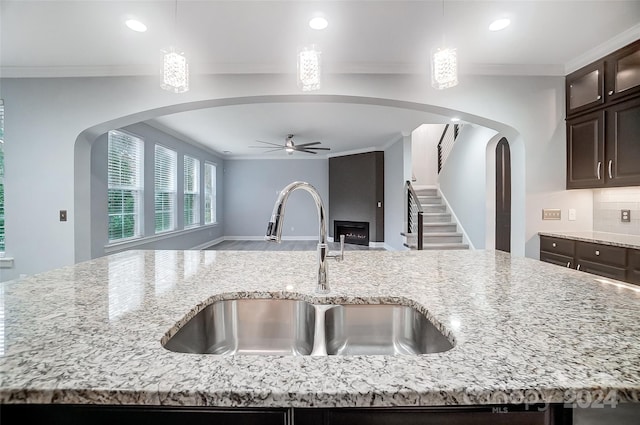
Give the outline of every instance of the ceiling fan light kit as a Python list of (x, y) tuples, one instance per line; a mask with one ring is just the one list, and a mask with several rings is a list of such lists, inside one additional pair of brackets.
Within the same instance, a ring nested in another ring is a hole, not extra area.
[(293, 140), (294, 134), (288, 134), (283, 145), (274, 143), (257, 140), (258, 143), (264, 144), (264, 146), (250, 146), (250, 148), (267, 149), (264, 153), (274, 152), (283, 150), (291, 155), (295, 152), (300, 152), (312, 154), (317, 154), (316, 151), (323, 150), (327, 151), (331, 148), (319, 147), (314, 147), (322, 143), (318, 141), (300, 144), (296, 145)]

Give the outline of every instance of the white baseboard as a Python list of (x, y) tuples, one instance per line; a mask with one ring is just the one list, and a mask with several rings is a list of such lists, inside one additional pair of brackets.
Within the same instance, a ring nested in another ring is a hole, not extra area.
[(439, 193), (447, 208), (447, 211), (450, 212), (457, 225), (461, 232), (463, 236), (463, 243), (467, 243), (471, 251), (476, 249), (465, 230), (460, 221), (451, 207), (448, 201), (442, 192), (438, 187), (438, 193)]
[[(262, 235), (260, 236), (224, 236), (223, 238), (224, 240), (255, 241), (264, 241), (266, 236)], [(313, 240), (317, 241), (319, 236), (283, 236), (281, 240), (288, 241), (304, 241)]]

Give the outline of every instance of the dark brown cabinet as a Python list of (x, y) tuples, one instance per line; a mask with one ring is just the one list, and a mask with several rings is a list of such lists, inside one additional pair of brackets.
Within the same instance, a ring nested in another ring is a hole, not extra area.
[(546, 236), (540, 236), (540, 260), (546, 262), (609, 278), (632, 283), (640, 284), (640, 249), (636, 249), (582, 241), (576, 241), (569, 239)]
[(640, 97), (619, 103), (607, 109), (606, 114), (606, 169), (604, 173), (605, 181), (608, 186), (625, 186), (640, 185)]
[(541, 236), (540, 241), (540, 259), (543, 261), (562, 266), (571, 268), (575, 268), (575, 261), (574, 257), (575, 249), (575, 242), (571, 240), (558, 238), (545, 237)]
[(640, 185), (640, 39), (595, 63), (585, 67), (571, 74), (566, 77), (567, 139), (567, 170), (566, 185), (567, 189), (611, 187)]
[(603, 165), (605, 158), (605, 111), (596, 111), (571, 120), (567, 122), (567, 188), (591, 188), (604, 186), (604, 174)]

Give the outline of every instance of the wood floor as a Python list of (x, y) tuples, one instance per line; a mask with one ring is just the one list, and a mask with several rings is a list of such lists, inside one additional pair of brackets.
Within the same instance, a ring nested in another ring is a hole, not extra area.
[[(310, 240), (300, 241), (284, 241), (277, 243), (264, 241), (236, 240), (228, 240), (206, 248), (206, 250), (223, 250), (246, 251), (313, 251), (317, 249), (317, 241)], [(345, 251), (366, 250), (385, 250), (382, 248), (372, 248), (365, 246), (349, 244), (345, 244)], [(339, 243), (331, 242), (329, 244), (330, 250), (337, 251), (340, 249)]]

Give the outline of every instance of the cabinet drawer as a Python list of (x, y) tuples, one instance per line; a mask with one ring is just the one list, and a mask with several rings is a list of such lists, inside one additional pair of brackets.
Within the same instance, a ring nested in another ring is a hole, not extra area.
[(573, 268), (575, 266), (573, 257), (557, 254), (546, 252), (540, 252), (540, 260), (546, 262), (553, 264), (558, 265), (565, 267)]
[(628, 260), (627, 281), (636, 284), (640, 284), (640, 250), (634, 249), (628, 249)]
[(549, 253), (564, 255), (572, 257), (574, 256), (575, 242), (571, 240), (544, 236), (540, 236), (540, 250)]
[(576, 242), (576, 264), (580, 264), (584, 261), (594, 262), (596, 263), (615, 267), (626, 268), (627, 261), (626, 256), (626, 248), (583, 242)]
[(602, 263), (593, 262), (582, 260), (576, 260), (578, 270), (597, 275), (623, 281), (626, 279), (627, 269), (623, 268), (601, 264)]

